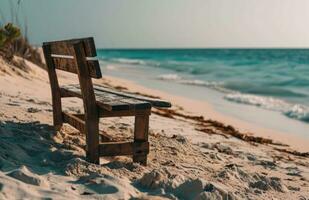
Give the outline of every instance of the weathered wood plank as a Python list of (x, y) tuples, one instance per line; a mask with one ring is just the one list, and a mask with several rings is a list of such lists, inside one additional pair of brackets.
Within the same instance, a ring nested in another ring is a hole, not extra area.
[(136, 116), (135, 116), (134, 133), (134, 141), (139, 141), (137, 142), (144, 141), (148, 141), (148, 137), (149, 121), (149, 115), (138, 115)]
[(87, 148), (87, 158), (93, 163), (99, 164), (99, 119), (95, 96), (92, 83), (91, 77), (89, 77), (89, 71), (87, 65), (86, 59), (86, 55), (83, 46), (84, 45), (81, 42), (74, 44), (74, 52), (75, 52), (74, 56), (77, 62), (77, 68), (80, 85), (84, 107), (85, 115), (85, 128)]
[[(71, 58), (53, 57), (52, 57), (55, 67), (55, 68), (69, 72), (77, 74), (77, 65), (75, 59)], [(88, 66), (89, 75), (93, 78), (101, 78), (102, 76), (100, 66), (98, 60), (87, 60), (87, 68)]]
[[(151, 104), (149, 102), (143, 101), (138, 100), (109, 93), (100, 91), (94, 90), (96, 97), (96, 104), (100, 107), (106, 110), (111, 111), (132, 110), (147, 109), (151, 108)], [(61, 91), (62, 97), (77, 97), (81, 98), (82, 97), (81, 92), (79, 85), (69, 85), (61, 87)]]
[[(72, 114), (64, 112), (63, 114), (64, 122), (69, 124), (75, 128), (80, 131), (80, 132), (85, 134), (85, 120), (84, 122), (85, 117), (84, 114)], [(101, 141), (106, 142), (112, 141), (115, 139), (112, 136), (107, 134), (100, 130), (99, 135), (101, 137)]]
[[(136, 117), (135, 115), (134, 133), (134, 143), (147, 142), (148, 142), (148, 138), (149, 122), (149, 115), (137, 115)], [(146, 166), (147, 164), (147, 156), (148, 152), (141, 153), (141, 152), (137, 154), (133, 154), (133, 162), (137, 162), (141, 164)]]
[(83, 46), (83, 47), (85, 50), (85, 56), (88, 57), (94, 57), (98, 54), (96, 54), (96, 50), (94, 41), (95, 40), (91, 37), (88, 38), (74, 39), (57, 41), (45, 42), (44, 41), (43, 45), (50, 45), (51, 47), (51, 54), (62, 55), (71, 55), (71, 56), (75, 55), (74, 49), (73, 45), (78, 42), (82, 42)]
[(84, 121), (78, 117), (73, 115), (74, 114), (68, 114), (70, 113), (63, 112), (62, 115), (63, 113), (63, 118), (64, 122), (69, 124), (78, 130), (82, 133), (85, 133), (85, 121)]
[(65, 98), (66, 97), (73, 97), (82, 98), (82, 97), (81, 93), (73, 92), (75, 91), (71, 90), (65, 86), (63, 86), (60, 88), (61, 96), (61, 97)]
[[(118, 104), (116, 102), (111, 99), (104, 98), (104, 99), (97, 97), (97, 101), (96, 104), (100, 107), (109, 111), (116, 110), (123, 110), (127, 108), (127, 106), (122, 106)], [(80, 89), (70, 87), (62, 86), (64, 87), (60, 88), (62, 98), (63, 97), (75, 97), (82, 98), (82, 95)]]
[(136, 143), (130, 142), (111, 142), (107, 143), (101, 143), (99, 146), (100, 157), (101, 156), (111, 156), (130, 155), (147, 154), (149, 153), (149, 143), (147, 142), (140, 142)]
[(100, 118), (115, 117), (123, 117), (127, 116), (144, 115), (149, 115), (151, 114), (150, 109), (142, 110), (131, 110), (115, 111), (109, 111), (104, 109), (100, 109), (99, 114)]
[[(102, 109), (100, 109), (99, 112), (99, 116), (100, 118), (117, 117), (133, 116), (140, 115), (150, 115), (151, 113), (150, 109), (146, 110), (138, 110), (118, 111), (110, 111)], [(84, 114), (73, 114), (73, 115), (83, 120), (85, 119)]]
[(169, 102), (158, 99), (151, 98), (139, 95), (122, 92), (113, 90), (113, 89), (108, 88), (98, 85), (95, 84), (94, 87), (95, 90), (99, 91), (106, 92), (120, 96), (127, 97), (127, 98), (131, 98), (143, 101), (146, 101), (152, 104), (153, 107), (164, 107), (166, 108), (171, 107), (171, 103)]
[(50, 45), (43, 45), (43, 51), (47, 67), (48, 73), (51, 89), (52, 98), (53, 116), (53, 123), (56, 130), (60, 130), (61, 127), (63, 122), (62, 115), (61, 95), (60, 89), (54, 64), (51, 55), (51, 50)]
[(100, 102), (109, 101), (109, 102), (114, 104), (115, 105), (121, 105), (121, 109), (120, 107), (116, 110), (131, 110), (146, 109), (151, 108), (151, 104), (149, 102), (143, 101), (138, 100), (126, 97), (121, 96), (114, 94), (101, 91), (95, 90), (95, 92), (98, 102)]

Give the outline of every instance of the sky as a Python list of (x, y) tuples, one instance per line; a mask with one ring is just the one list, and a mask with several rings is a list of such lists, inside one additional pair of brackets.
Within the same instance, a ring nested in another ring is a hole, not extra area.
[[(309, 47), (309, 0), (23, 0), (18, 11), (21, 23), (27, 20), (28, 36), (31, 43), (38, 45), (45, 41), (94, 36), (97, 48), (203, 48), (238, 47), (249, 48), (278, 47)], [(0, 0), (1, 21), (11, 21), (9, 1), (16, 3), (18, 0)]]

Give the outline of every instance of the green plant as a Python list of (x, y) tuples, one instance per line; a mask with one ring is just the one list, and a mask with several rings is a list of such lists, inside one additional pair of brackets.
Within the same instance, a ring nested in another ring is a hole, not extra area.
[(2, 27), (0, 29), (0, 48), (4, 48), (6, 45), (10, 45), (14, 40), (21, 36), (21, 33), (19, 28), (11, 23), (9, 23)]
[(22, 5), (23, 0), (8, 0), (10, 7), (10, 14), (11, 16), (9, 20), (4, 14), (0, 7), (0, 56), (6, 60), (11, 62), (14, 56), (15, 55), (21, 57), (30, 61), (44, 68), (46, 68), (42, 61), (40, 53), (38, 49), (29, 44), (27, 36), (28, 29), (27, 22), (27, 18), (25, 14), (22, 19), (24, 20), (23, 26), (21, 25), (20, 20)]

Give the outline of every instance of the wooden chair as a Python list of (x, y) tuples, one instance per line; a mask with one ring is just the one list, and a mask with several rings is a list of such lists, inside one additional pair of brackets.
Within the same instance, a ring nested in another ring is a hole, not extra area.
[[(138, 162), (144, 165), (147, 163), (147, 155), (149, 152), (148, 131), (149, 127), (149, 117), (152, 107), (168, 108), (172, 105), (168, 102), (159, 100), (116, 91), (107, 88), (102, 86), (92, 84), (92, 78), (100, 79), (102, 76), (98, 60), (95, 59), (96, 54), (96, 50), (93, 38), (84, 38), (80, 39), (76, 39), (48, 42), (43, 43), (43, 50), (48, 70), (52, 96), (53, 116), (54, 127), (59, 130), (63, 123), (67, 123), (74, 127), (86, 135), (86, 145), (87, 159), (91, 162), (99, 164), (99, 156), (133, 155), (133, 162)], [(134, 142), (113, 142), (109, 135), (101, 135), (104, 142), (99, 142), (99, 118), (114, 117), (119, 117), (123, 116), (135, 116), (134, 133)], [(83, 99), (84, 114), (74, 114), (61, 111), (62, 107), (61, 98), (76, 97)], [(56, 69), (78, 74), (79, 84), (75, 85), (69, 85), (60, 87), (57, 78)]]

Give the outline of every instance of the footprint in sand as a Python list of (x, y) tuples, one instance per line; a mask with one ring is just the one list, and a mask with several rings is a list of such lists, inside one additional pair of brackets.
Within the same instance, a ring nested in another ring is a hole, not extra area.
[(35, 174), (29, 170), (28, 169), (26, 166), (22, 166), (21, 168), (14, 170), (11, 172), (7, 174), (9, 176), (23, 182), (27, 184), (31, 184), (32, 185), (44, 187), (48, 186), (48, 184), (43, 178), (36, 174)]

